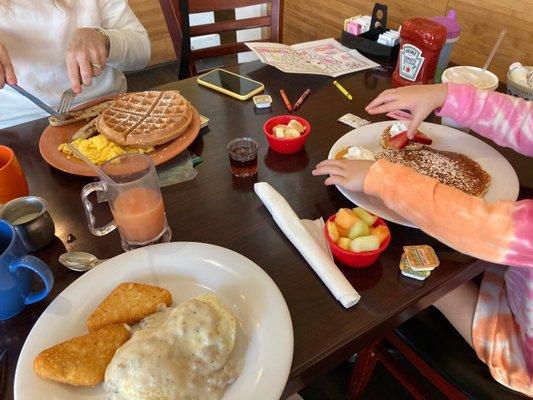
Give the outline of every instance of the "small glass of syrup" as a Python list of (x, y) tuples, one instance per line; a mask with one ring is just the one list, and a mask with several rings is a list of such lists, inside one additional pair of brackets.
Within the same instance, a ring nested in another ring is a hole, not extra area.
[(227, 149), (230, 161), (231, 171), (234, 176), (242, 178), (257, 175), (257, 153), (259, 145), (254, 139), (247, 137), (240, 137), (232, 140), (227, 144)]

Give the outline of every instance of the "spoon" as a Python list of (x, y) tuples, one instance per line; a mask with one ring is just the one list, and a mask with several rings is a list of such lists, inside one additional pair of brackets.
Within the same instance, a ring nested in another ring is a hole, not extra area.
[(83, 252), (68, 252), (62, 254), (59, 258), (59, 262), (69, 269), (79, 272), (84, 272), (89, 270), (95, 267), (104, 261), (99, 259), (95, 256), (89, 253)]

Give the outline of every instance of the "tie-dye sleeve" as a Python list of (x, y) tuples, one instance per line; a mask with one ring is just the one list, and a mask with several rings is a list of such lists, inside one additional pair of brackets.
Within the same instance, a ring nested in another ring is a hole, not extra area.
[(533, 200), (516, 202), (506, 201), (491, 203), (440, 183), (435, 179), (418, 174), (410, 168), (381, 159), (372, 166), (365, 180), (364, 189), (365, 193), (381, 198), (389, 208), (411, 221), (427, 233), (456, 250), (483, 260), (503, 264), (533, 267)]
[(492, 140), (499, 145), (510, 147), (516, 151), (529, 156), (533, 156), (533, 102), (499, 93), (479, 90), (472, 85), (448, 83), (448, 94), (444, 106), (437, 111), (437, 115), (450, 117), (460, 124), (468, 126), (474, 131)]

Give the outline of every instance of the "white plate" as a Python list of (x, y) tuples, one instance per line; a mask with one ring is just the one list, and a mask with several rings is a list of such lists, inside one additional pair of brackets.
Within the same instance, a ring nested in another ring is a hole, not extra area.
[[(452, 128), (436, 124), (423, 122), (420, 128), (421, 131), (428, 134), (433, 140), (432, 147), (437, 150), (452, 151), (463, 153), (480, 164), (483, 169), (491, 175), (491, 183), (484, 197), (488, 201), (493, 202), (501, 200), (516, 200), (519, 192), (519, 182), (515, 171), (508, 161), (496, 150), (489, 145), (473, 136)], [(356, 145), (367, 149), (375, 153), (381, 151), (380, 140), (381, 132), (394, 121), (384, 121), (363, 126), (347, 133), (334, 144), (329, 153), (328, 158), (333, 159), (336, 153), (345, 147)], [(385, 219), (406, 226), (415, 227), (412, 223), (386, 207), (380, 199), (368, 196), (361, 192), (353, 192), (337, 186), (340, 192), (352, 202)]]
[(46, 309), (33, 327), (22, 349), (15, 374), (15, 400), (70, 400), (105, 399), (105, 393), (101, 384), (94, 388), (79, 388), (40, 379), (33, 371), (33, 361), (40, 351), (64, 340), (86, 333), (85, 320), (110, 291), (121, 282), (132, 281), (156, 285), (166, 288), (172, 293), (174, 304), (203, 293), (210, 292), (216, 293), (233, 311), (242, 324), (239, 330), (233, 356), (237, 360), (240, 372), (237, 380), (228, 387), (223, 397), (224, 400), (262, 399), (279, 399), (284, 388), (291, 368), (293, 349), (293, 332), (291, 318), (282, 294), (268, 275), (257, 265), (242, 255), (221, 247), (199, 243), (180, 242), (157, 245), (127, 252), (105, 262), (82, 276), (65, 289)]

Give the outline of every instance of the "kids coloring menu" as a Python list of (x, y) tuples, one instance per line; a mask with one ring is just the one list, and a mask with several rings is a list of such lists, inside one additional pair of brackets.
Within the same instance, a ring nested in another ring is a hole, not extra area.
[(298, 73), (324, 75), (334, 77), (338, 77), (346, 74), (380, 66), (378, 64), (361, 55), (357, 50), (350, 49), (342, 45), (333, 38), (302, 43), (290, 46), (277, 43), (249, 42), (246, 44), (258, 57), (262, 62), (273, 66), (287, 73)]

